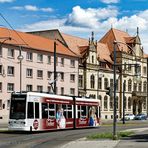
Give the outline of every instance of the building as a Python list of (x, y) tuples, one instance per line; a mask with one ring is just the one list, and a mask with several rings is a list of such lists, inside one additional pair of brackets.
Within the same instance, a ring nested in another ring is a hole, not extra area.
[[(78, 95), (78, 59), (77, 55), (59, 41), (45, 38), (22, 32), (11, 30), (4, 28), (0, 28), (0, 87), (0, 122), (7, 122), (9, 109), (10, 100), (11, 92), (16, 91), (37, 91), (42, 92), (42, 91), (46, 92), (53, 93), (52, 88), (50, 84), (54, 81), (54, 51), (55, 45), (54, 47), (54, 42), (56, 42), (56, 73), (57, 75), (56, 80), (57, 84), (56, 93), (64, 95)], [(20, 54), (22, 57), (21, 62), (19, 59)]]
[[(125, 92), (125, 96), (124, 100), (125, 110), (126, 113), (131, 113), (135, 114), (143, 112), (145, 113), (148, 112), (147, 101), (147, 62), (146, 55), (144, 54), (139, 35), (139, 31), (137, 27), (137, 35), (133, 37), (126, 32), (119, 30), (111, 28), (99, 41), (95, 41), (93, 32), (90, 40), (84, 39), (74, 36), (62, 33), (57, 30), (49, 30), (33, 32), (31, 33), (48, 38), (54, 39), (55, 38), (60, 41), (60, 42), (71, 50), (78, 55), (79, 59), (79, 85), (78, 94), (82, 96), (86, 96), (101, 100), (101, 106), (102, 118), (109, 119), (113, 119), (113, 97), (111, 97), (106, 94), (108, 86), (112, 88), (114, 87), (113, 80), (114, 75), (113, 74), (113, 65), (114, 61), (113, 52), (114, 51), (113, 44), (114, 40), (118, 41), (116, 47), (117, 59), (117, 64), (118, 64), (116, 77), (117, 79), (117, 112), (118, 118), (121, 118), (123, 113), (123, 91)], [(135, 76), (137, 70), (141, 75), (140, 77)], [(123, 81), (125, 84), (125, 90), (123, 90)], [(135, 67), (136, 63), (140, 65), (140, 67)]]

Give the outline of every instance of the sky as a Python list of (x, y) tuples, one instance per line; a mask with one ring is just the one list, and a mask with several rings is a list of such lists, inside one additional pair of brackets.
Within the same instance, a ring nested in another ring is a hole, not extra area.
[[(95, 36), (95, 40), (100, 40), (111, 27), (124, 31), (126, 31), (132, 36), (136, 36), (137, 27), (139, 27), (139, 35), (141, 39), (142, 45), (144, 48), (144, 52), (148, 54), (148, 0), (0, 0), (0, 12), (11, 25), (14, 29), (22, 31), (48, 30), (51, 29), (59, 29), (61, 32), (72, 35), (88, 39), (91, 35), (91, 32), (94, 31)], [(10, 28), (8, 24), (7, 24), (0, 15), (0, 26), (4, 26)]]

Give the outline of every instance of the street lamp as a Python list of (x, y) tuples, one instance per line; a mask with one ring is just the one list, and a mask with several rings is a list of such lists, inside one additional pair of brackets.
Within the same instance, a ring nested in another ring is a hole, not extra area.
[(20, 45), (19, 56), (17, 58), (20, 62), (20, 94), (22, 91), (22, 61), (24, 58), (21, 52), (21, 47)]
[[(114, 40), (113, 43), (114, 47), (113, 45), (114, 51), (114, 112), (113, 117), (114, 115), (113, 126), (113, 139), (116, 140), (117, 138), (116, 128), (117, 122), (117, 114), (116, 107), (117, 109), (116, 98), (116, 88), (117, 84), (116, 79), (116, 66), (120, 66), (124, 65), (123, 64), (119, 64), (117, 65), (116, 62), (116, 45), (119, 44), (123, 44), (127, 46), (128, 48), (132, 50), (132, 51), (135, 55), (136, 57), (136, 55), (132, 48), (127, 44), (123, 42)], [(139, 65), (137, 64), (138, 63), (134, 64), (128, 64), (131, 65)], [(136, 61), (137, 62), (137, 59)]]

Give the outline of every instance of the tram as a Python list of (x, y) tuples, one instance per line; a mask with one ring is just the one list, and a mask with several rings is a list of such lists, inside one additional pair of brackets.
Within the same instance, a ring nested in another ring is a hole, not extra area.
[(87, 98), (72, 96), (63, 96), (51, 94), (35, 92), (16, 92), (11, 94), (10, 109), (8, 125), (8, 130), (19, 131), (39, 131), (54, 130), (63, 129), (78, 128), (91, 127), (95, 127), (100, 125), (100, 104), (99, 100)]

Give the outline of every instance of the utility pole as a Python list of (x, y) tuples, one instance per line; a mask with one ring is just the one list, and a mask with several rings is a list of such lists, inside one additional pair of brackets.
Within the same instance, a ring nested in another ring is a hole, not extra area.
[(126, 81), (124, 79), (123, 86), (123, 124), (125, 124), (125, 87)]
[(56, 63), (57, 65), (56, 56), (56, 41), (54, 41), (54, 94), (56, 94), (56, 76), (57, 78), (56, 73)]
[(116, 82), (117, 84), (116, 77), (116, 48), (117, 42), (115, 41), (113, 42), (114, 46), (113, 45), (114, 49), (114, 110), (113, 114), (114, 112), (113, 117), (114, 117), (113, 120), (113, 139), (116, 140), (117, 138), (116, 128), (117, 124), (117, 118), (116, 103)]

